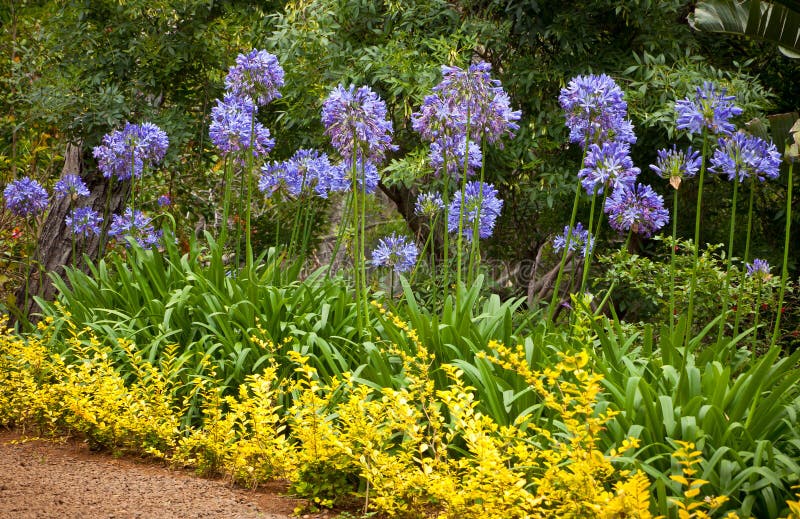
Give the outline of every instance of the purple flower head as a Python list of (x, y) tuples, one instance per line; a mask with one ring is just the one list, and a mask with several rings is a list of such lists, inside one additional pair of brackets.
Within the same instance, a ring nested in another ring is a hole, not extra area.
[(553, 240), (553, 248), (554, 252), (559, 252), (563, 250), (569, 235), (569, 251), (575, 251), (581, 248), (585, 258), (594, 245), (594, 238), (589, 236), (589, 231), (583, 228), (582, 223), (578, 222), (572, 230), (571, 235), (569, 225), (565, 226), (563, 234), (556, 236)]
[[(380, 179), (380, 175), (375, 165), (369, 161), (364, 164), (360, 161), (356, 165), (355, 172), (357, 184), (359, 188), (363, 189), (363, 183), (366, 182), (366, 193), (373, 193), (377, 188)], [(330, 191), (346, 192), (352, 188), (352, 181), (353, 169), (352, 164), (348, 161), (344, 161), (337, 166), (335, 166), (339, 171), (334, 174), (334, 178), (330, 184)]]
[(397, 236), (394, 232), (390, 236), (380, 239), (378, 245), (372, 252), (372, 264), (377, 267), (386, 267), (393, 268), (396, 273), (402, 273), (411, 270), (415, 265), (419, 252), (415, 243), (409, 242), (405, 236)]
[(463, 236), (468, 242), (472, 241), (474, 224), (477, 220), (479, 238), (484, 239), (491, 236), (497, 219), (502, 209), (503, 201), (497, 197), (498, 193), (493, 185), (476, 181), (471, 181), (466, 184), (465, 190), (457, 194), (450, 204), (448, 218), (448, 232), (458, 232), (461, 211), (463, 211)]
[(657, 151), (658, 156), (656, 164), (649, 167), (661, 177), (668, 180), (674, 189), (678, 189), (683, 178), (694, 177), (700, 169), (702, 158), (699, 153), (690, 147), (686, 151), (678, 150), (674, 144), (671, 150), (666, 149), (661, 149)]
[[(510, 106), (510, 98), (503, 89), (499, 80), (492, 79), (490, 73), (492, 66), (488, 63), (483, 61), (470, 65), (466, 71), (458, 67), (442, 66), (443, 80), (432, 89), (446, 103), (450, 105), (447, 110), (457, 115), (462, 123), (450, 123), (451, 126), (469, 128), (469, 138), (480, 143), (484, 137), (487, 142), (493, 143), (498, 141), (505, 135), (513, 136), (515, 131), (519, 129), (517, 122), (521, 117), (521, 111), (513, 111)], [(429, 127), (427, 133), (433, 135), (437, 131), (435, 127)]]
[(157, 244), (161, 238), (163, 232), (154, 230), (151, 218), (145, 216), (142, 212), (137, 210), (133, 214), (131, 209), (127, 208), (124, 215), (113, 215), (112, 221), (108, 232), (109, 236), (114, 237), (128, 245), (127, 237), (133, 239), (143, 248), (150, 248)]
[(726, 89), (724, 88), (717, 92), (716, 87), (712, 82), (704, 82), (703, 87), (698, 87), (694, 100), (687, 98), (676, 102), (675, 108), (678, 115), (676, 125), (677, 129), (686, 129), (690, 134), (701, 133), (704, 127), (714, 134), (731, 134), (735, 129), (734, 125), (728, 120), (741, 114), (743, 110), (733, 104), (735, 96), (726, 96)]
[(32, 216), (36, 216), (44, 212), (48, 204), (48, 195), (46, 191), (37, 181), (27, 177), (22, 178), (11, 182), (5, 187), (4, 192), (5, 204), (8, 210), (14, 215), (23, 217)]
[(579, 171), (578, 175), (582, 185), (588, 194), (601, 193), (609, 187), (615, 190), (623, 186), (629, 186), (633, 184), (640, 172), (639, 168), (634, 166), (630, 154), (629, 144), (617, 141), (590, 145), (584, 163), (584, 167)]
[(432, 142), (430, 147), (429, 156), (430, 163), (438, 176), (443, 171), (446, 161), (447, 173), (455, 179), (459, 179), (464, 170), (464, 162), (465, 150), (467, 153), (467, 175), (472, 176), (475, 172), (481, 168), (483, 157), (479, 146), (472, 141), (467, 141), (465, 136), (454, 137), (449, 136), (440, 138)]
[(450, 99), (445, 99), (439, 94), (426, 96), (419, 112), (415, 112), (411, 116), (413, 129), (420, 134), (423, 139), (431, 142), (443, 137), (461, 135), (465, 132), (465, 115)]
[(352, 84), (348, 90), (339, 84), (324, 102), (322, 110), (322, 121), (326, 129), (324, 133), (331, 138), (332, 145), (346, 161), (366, 159), (377, 164), (385, 158), (386, 152), (397, 149), (392, 143), (392, 123), (387, 118), (386, 104), (369, 87), (363, 86), (357, 89)]
[(209, 128), (209, 134), (212, 141), (223, 155), (246, 151), (251, 148), (251, 136), (254, 136), (252, 147), (253, 156), (257, 158), (266, 156), (274, 146), (275, 142), (270, 136), (270, 131), (259, 122), (253, 119), (255, 115), (255, 108), (250, 100), (233, 96), (229, 94), (222, 100), (218, 99), (216, 105), (211, 112), (211, 122)]
[(299, 196), (304, 192), (310, 191), (312, 186), (317, 195), (326, 199), (331, 188), (331, 182), (335, 174), (331, 171), (333, 168), (327, 155), (316, 150), (302, 149), (297, 151), (291, 159), (282, 162), (269, 164), (262, 167), (262, 175), (259, 181), (259, 189), (268, 196), (280, 186), (285, 186), (288, 193), (295, 197)]
[(141, 176), (145, 167), (151, 167), (161, 162), (165, 156), (169, 141), (166, 133), (154, 124), (146, 122), (138, 125), (127, 122), (122, 130), (116, 130), (104, 136), (101, 144), (93, 149), (93, 156), (97, 159), (99, 168), (103, 173), (104, 177), (109, 178), (115, 177), (120, 180), (127, 180), (133, 175), (137, 178)]
[(426, 193), (420, 193), (417, 198), (415, 205), (415, 215), (432, 219), (444, 209), (444, 203), (440, 193), (428, 192)]
[(737, 180), (741, 182), (751, 177), (761, 182), (767, 179), (774, 179), (778, 177), (782, 157), (773, 143), (769, 143), (758, 137), (739, 132), (727, 137), (719, 139), (719, 145), (711, 159), (711, 165), (710, 170), (719, 174), (728, 174), (728, 180)]
[(565, 113), (566, 124), (570, 131), (569, 141), (585, 147), (587, 143), (599, 143), (611, 141), (618, 141), (632, 144), (636, 142), (633, 126), (627, 116), (627, 106), (623, 92), (611, 77), (603, 74), (599, 75), (578, 76), (572, 79), (566, 88), (562, 89), (558, 100)]
[(65, 217), (65, 225), (70, 229), (73, 234), (80, 236), (87, 237), (93, 234), (98, 235), (101, 233), (100, 226), (103, 220), (99, 213), (90, 207), (78, 207)]
[(645, 237), (649, 237), (664, 226), (669, 220), (669, 213), (664, 207), (662, 197), (653, 191), (651, 187), (640, 183), (636, 185), (624, 186), (614, 190), (606, 201), (605, 208), (611, 227), (618, 231), (622, 232), (630, 230)]
[(757, 279), (766, 280), (770, 278), (771, 276), (769, 263), (765, 260), (761, 259), (754, 259), (752, 263), (746, 263), (747, 272), (747, 276), (752, 277)]
[(274, 99), (282, 97), (279, 90), (284, 84), (284, 71), (278, 62), (277, 57), (264, 50), (253, 50), (247, 54), (239, 54), (236, 59), (236, 64), (230, 67), (224, 83), (227, 91), (237, 97), (248, 99), (253, 103), (259, 106), (264, 106)]
[(89, 196), (90, 192), (85, 184), (78, 175), (72, 174), (67, 174), (55, 184), (54, 189), (57, 198), (60, 199), (68, 197), (75, 201), (80, 197), (85, 196)]
[(157, 203), (159, 207), (167, 207), (169, 206), (173, 203), (169, 194), (165, 194), (160, 196), (157, 200)]

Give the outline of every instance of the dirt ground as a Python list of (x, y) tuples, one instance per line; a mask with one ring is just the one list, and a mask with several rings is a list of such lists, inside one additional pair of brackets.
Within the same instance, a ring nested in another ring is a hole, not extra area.
[(94, 518), (134, 519), (166, 518), (287, 519), (300, 501), (281, 495), (282, 486), (275, 485), (253, 491), (232, 487), (224, 481), (203, 479), (186, 470), (174, 470), (149, 462), (114, 457), (108, 454), (89, 452), (87, 444), (76, 441), (67, 441), (62, 444), (37, 440), (20, 442), (22, 436), (12, 431), (0, 431), (0, 518), (21, 519), (35, 518), (72, 519)]

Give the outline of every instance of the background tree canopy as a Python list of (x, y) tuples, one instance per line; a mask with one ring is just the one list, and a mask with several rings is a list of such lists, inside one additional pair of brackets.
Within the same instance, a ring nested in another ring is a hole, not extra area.
[[(154, 200), (167, 184), (187, 222), (210, 218), (219, 179), (219, 160), (207, 141), (208, 115), (212, 101), (220, 95), (225, 71), (239, 52), (262, 47), (277, 55), (287, 74), (283, 96), (263, 118), (278, 142), (271, 157), (282, 160), (301, 147), (327, 147), (319, 119), (321, 102), (336, 83), (368, 84), (387, 101), (400, 148), (382, 174), (384, 187), (398, 204), (416, 193), (420, 182), (433, 179), (420, 140), (411, 130), (410, 116), (440, 77), (440, 64), (464, 65), (478, 57), (489, 61), (523, 115), (517, 138), (487, 155), (487, 178), (498, 186), (505, 201), (503, 216), (488, 253), (513, 262), (533, 258), (552, 233), (564, 227), (579, 165), (579, 151), (568, 146), (557, 95), (572, 76), (593, 72), (611, 74), (624, 89), (639, 139), (632, 153), (646, 177), (657, 150), (673, 142), (674, 101), (691, 94), (705, 78), (723, 83), (745, 111), (739, 124), (772, 113), (798, 111), (800, 61), (782, 57), (775, 46), (737, 36), (694, 32), (686, 21), (694, 2), (638, 0), (581, 0), (577, 2), (516, 0), (421, 0), (300, 0), (289, 2), (190, 0), (15, 0), (0, 7), (4, 29), (0, 45), (12, 59), (1, 64), (0, 161), (3, 182), (24, 173), (53, 180), (65, 142), (81, 142), (88, 167), (94, 167), (90, 151), (108, 131), (127, 121), (153, 121), (167, 131), (172, 142), (164, 170), (149, 179)], [(784, 177), (759, 193), (755, 254), (777, 261), (784, 214), (773, 201), (785, 195)], [(703, 228), (703, 241), (723, 243), (727, 231), (728, 187), (712, 178)], [(694, 201), (690, 190), (682, 199), (682, 222), (693, 222)], [(671, 196), (663, 182), (649, 178), (659, 192)]]

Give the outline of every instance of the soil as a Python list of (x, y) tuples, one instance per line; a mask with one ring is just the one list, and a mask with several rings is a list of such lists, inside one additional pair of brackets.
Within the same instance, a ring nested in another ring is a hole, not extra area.
[(263, 519), (289, 519), (291, 512), (303, 502), (281, 494), (285, 489), (281, 484), (273, 484), (253, 491), (230, 486), (226, 481), (202, 479), (187, 470), (171, 469), (150, 461), (115, 457), (109, 454), (90, 452), (86, 443), (75, 440), (66, 440), (61, 443), (39, 440), (30, 440), (13, 431), (0, 431), (0, 518), (83, 519), (107, 518), (122, 519), (190, 518)]

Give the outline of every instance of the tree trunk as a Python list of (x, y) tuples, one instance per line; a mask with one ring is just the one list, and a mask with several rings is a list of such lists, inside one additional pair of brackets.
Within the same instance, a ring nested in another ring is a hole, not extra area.
[[(36, 260), (29, 273), (29, 294), (28, 301), (24, 301), (25, 287), (21, 287), (17, 294), (17, 301), (21, 301), (21, 309), (31, 322), (38, 321), (38, 316), (34, 314), (40, 310), (32, 296), (36, 295), (48, 301), (54, 300), (56, 289), (47, 273), (64, 274), (64, 265), (73, 265), (73, 233), (66, 227), (65, 218), (75, 207), (88, 206), (104, 216), (103, 229), (107, 231), (112, 214), (120, 213), (130, 193), (130, 181), (121, 182), (104, 178), (100, 170), (87, 170), (85, 166), (88, 150), (83, 150), (81, 142), (74, 144), (67, 144), (61, 177), (70, 174), (78, 174), (86, 184), (90, 192), (90, 196), (73, 202), (66, 197), (59, 200), (53, 200), (46, 218), (41, 227), (37, 244)], [(82, 254), (86, 253), (93, 262), (99, 257), (100, 237), (92, 235), (87, 239), (76, 237), (75, 248), (76, 252), (75, 265), (85, 267), (81, 259)], [(106, 200), (110, 196), (109, 212), (106, 217)]]

